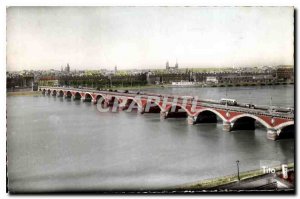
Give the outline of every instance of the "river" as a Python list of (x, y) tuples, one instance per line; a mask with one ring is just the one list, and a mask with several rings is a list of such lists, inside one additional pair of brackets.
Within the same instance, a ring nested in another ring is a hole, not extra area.
[[(88, 102), (77, 101), (50, 96), (7, 96), (7, 149), (9, 190), (15, 192), (39, 191), (100, 190), (152, 189), (170, 187), (201, 180), (236, 173), (236, 160), (240, 160), (240, 170), (244, 171), (261, 168), (263, 162), (270, 162), (275, 164), (294, 162), (294, 139), (274, 141), (266, 139), (266, 129), (257, 129), (253, 131), (243, 131), (223, 132), (221, 123), (211, 124), (188, 125), (186, 119), (178, 118), (160, 119), (159, 114), (137, 114), (136, 112), (102, 113), (97, 110), (96, 106)], [(146, 89), (147, 92), (168, 93), (179, 95), (195, 95), (201, 98), (219, 99), (223, 97), (234, 98), (242, 102), (250, 102), (258, 104), (285, 106), (294, 106), (294, 85), (288, 85), (284, 86), (246, 87), (212, 88), (174, 88)]]

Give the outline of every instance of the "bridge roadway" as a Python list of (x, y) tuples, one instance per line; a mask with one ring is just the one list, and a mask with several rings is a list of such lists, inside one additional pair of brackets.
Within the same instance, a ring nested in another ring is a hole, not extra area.
[[(280, 138), (282, 134), (295, 134), (294, 121), (294, 116), (293, 112), (279, 112), (262, 109), (245, 107), (240, 105), (232, 106), (219, 104), (218, 101), (212, 100), (197, 99), (197, 97), (189, 96), (180, 96), (154, 93), (136, 92), (107, 91), (87, 89), (60, 87), (52, 87), (40, 86), (39, 90), (50, 95), (58, 96), (71, 97), (75, 99), (80, 99), (84, 101), (88, 100), (97, 103), (100, 95), (104, 100), (104, 105), (110, 106), (117, 101), (119, 108), (124, 109), (129, 107), (123, 107), (130, 101), (135, 103), (138, 105), (140, 113), (155, 112), (158, 110), (162, 118), (181, 117), (188, 117), (188, 124), (207, 123), (213, 123), (217, 122), (217, 117), (223, 121), (223, 128), (225, 131), (242, 130), (255, 130), (255, 121), (257, 121), (267, 129), (267, 138), (273, 140)], [(149, 103), (152, 103), (149, 110), (145, 111), (145, 109)]]

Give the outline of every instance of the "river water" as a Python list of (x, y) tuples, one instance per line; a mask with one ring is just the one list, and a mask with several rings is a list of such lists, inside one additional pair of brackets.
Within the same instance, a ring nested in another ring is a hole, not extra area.
[[(7, 96), (7, 141), (9, 190), (17, 192), (34, 191), (103, 190), (150, 189), (170, 187), (201, 180), (236, 173), (236, 160), (240, 160), (240, 170), (244, 171), (261, 168), (262, 164), (280, 164), (294, 161), (294, 140), (290, 139), (275, 141), (267, 140), (266, 135), (266, 130), (223, 132), (221, 123), (215, 124), (208, 124), (188, 125), (185, 118), (172, 118), (161, 120), (159, 114), (137, 114), (136, 112), (102, 113), (97, 110), (96, 106), (91, 103), (40, 95), (42, 96)], [(294, 88), (291, 84), (284, 86), (252, 87), (212, 88), (173, 88), (147, 89), (148, 92), (169, 93), (180, 95), (196, 95), (202, 98), (219, 99), (226, 96), (242, 102), (252, 102), (258, 104), (285, 106), (294, 106)]]

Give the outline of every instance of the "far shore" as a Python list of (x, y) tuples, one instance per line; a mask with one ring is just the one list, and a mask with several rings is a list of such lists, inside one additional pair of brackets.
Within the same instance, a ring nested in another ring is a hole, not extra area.
[[(202, 86), (198, 85), (190, 86), (176, 86), (169, 84), (166, 84), (162, 85), (151, 85), (133, 86), (124, 87), (120, 86), (114, 86), (110, 88), (100, 88), (106, 90), (112, 89), (110, 90), (125, 90), (140, 91), (146, 89), (154, 89), (173, 88), (196, 88), (215, 87), (223, 87), (221, 86), (208, 86), (210, 85)], [(7, 91), (7, 96), (22, 96), (26, 95), (30, 96), (39, 95), (41, 94), (41, 91), (22, 90), (18, 90), (20, 91)], [(257, 87), (264, 86), (266, 85), (247, 85)], [(96, 88), (87, 88), (89, 89), (93, 89), (97, 92)], [(63, 89), (67, 89), (67, 86), (66, 88)], [(52, 86), (47, 86), (50, 87)], [(238, 87), (237, 85), (236, 87)], [(76, 89), (75, 87), (74, 89)]]
[[(157, 84), (152, 84), (137, 86), (120, 86), (104, 87), (100, 89), (109, 90), (107, 89), (116, 90), (137, 90), (150, 89), (169, 88), (207, 88), (226, 87), (261, 87), (268, 86), (287, 85), (294, 85), (291, 83), (281, 83), (279, 84), (251, 84), (253, 85), (247, 84), (227, 85), (225, 86), (224, 84), (216, 85), (205, 85), (201, 84), (193, 85), (187, 86), (189, 85), (178, 85), (166, 84), (160, 85), (162, 84), (156, 85)], [(95, 89), (96, 91), (96, 88), (87, 88), (90, 89)], [(50, 87), (52, 86), (47, 86)]]
[(43, 92), (39, 91), (17, 91), (15, 92), (8, 92), (6, 93), (8, 97), (9, 96), (36, 96), (41, 94)]

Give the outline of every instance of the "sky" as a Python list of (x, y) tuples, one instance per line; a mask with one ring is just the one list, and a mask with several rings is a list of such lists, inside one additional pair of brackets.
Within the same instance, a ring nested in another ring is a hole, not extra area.
[(86, 70), (112, 69), (116, 66), (120, 69), (147, 69), (164, 68), (167, 61), (174, 67), (177, 59), (180, 68), (222, 67), (237, 66), (293, 65), (294, 60), (293, 56), (294, 28), (293, 7), (8, 7), (7, 12), (7, 70), (11, 71), (22, 70), (40, 70), (55, 69), (60, 70), (61, 66), (65, 67), (69, 63), (71, 69)]

